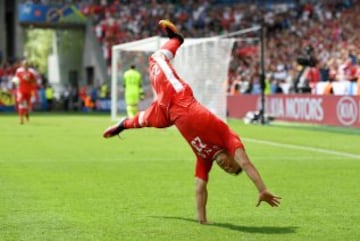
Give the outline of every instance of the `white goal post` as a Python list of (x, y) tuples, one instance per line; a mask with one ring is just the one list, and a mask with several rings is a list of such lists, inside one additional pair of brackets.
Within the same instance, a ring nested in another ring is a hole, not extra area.
[[(222, 35), (220, 36), (205, 38), (185, 38), (183, 45), (179, 48), (173, 61), (173, 64), (179, 75), (183, 80), (190, 84), (197, 100), (205, 106), (216, 115), (225, 121), (226, 119), (227, 107), (226, 103), (227, 91), (226, 93), (228, 73), (232, 49), (236, 40), (235, 38), (228, 38), (234, 35)], [(123, 98), (122, 78), (123, 74), (131, 64), (135, 64), (137, 68), (143, 75), (143, 82), (144, 88), (151, 89), (147, 73), (148, 59), (152, 53), (161, 47), (169, 38), (151, 37), (145, 39), (117, 45), (112, 47), (111, 92), (111, 120), (118, 120), (121, 114), (125, 115), (125, 106)], [(140, 110), (145, 108), (151, 104), (152, 98), (148, 98), (140, 104)], [(245, 32), (250, 30), (241, 30)]]

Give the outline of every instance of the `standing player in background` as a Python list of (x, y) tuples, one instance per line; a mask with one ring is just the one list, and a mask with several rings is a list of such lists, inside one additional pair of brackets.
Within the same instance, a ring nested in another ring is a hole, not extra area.
[(123, 85), (125, 92), (125, 100), (127, 112), (127, 116), (130, 118), (134, 117), (138, 112), (138, 107), (139, 101), (143, 98), (142, 81), (142, 77), (140, 72), (136, 70), (136, 66), (134, 64), (130, 66), (130, 69), (125, 72), (123, 78)]
[(198, 221), (202, 224), (207, 224), (206, 206), (208, 196), (207, 185), (209, 178), (209, 173), (212, 167), (214, 161), (223, 169), (228, 173), (237, 175), (243, 170), (254, 183), (259, 193), (257, 205), (258, 207), (263, 200), (273, 207), (280, 205), (280, 198), (269, 192), (256, 168), (249, 159), (244, 146), (238, 135), (229, 128), (229, 126), (198, 102), (195, 98), (189, 85), (179, 77), (175, 70), (169, 62), (175, 55), (177, 50), (183, 42), (183, 37), (172, 23), (167, 20), (162, 20), (158, 23), (162, 29), (167, 32), (169, 39), (163, 46), (150, 57), (149, 70), (151, 84), (156, 94), (157, 98), (148, 109), (139, 113), (133, 118), (129, 119), (125, 118), (118, 123), (106, 129), (102, 136), (105, 138), (113, 137), (126, 129), (135, 128), (150, 127), (163, 128), (175, 125), (191, 147), (197, 158), (195, 172), (195, 191), (197, 214)]
[(29, 121), (30, 113), (32, 106), (32, 98), (36, 98), (37, 82), (37, 74), (35, 70), (29, 67), (28, 61), (24, 60), (21, 65), (16, 71), (15, 76), (13, 80), (17, 86), (16, 93), (16, 97), (17, 109), (20, 120), (20, 124), (24, 124), (24, 116), (28, 122)]

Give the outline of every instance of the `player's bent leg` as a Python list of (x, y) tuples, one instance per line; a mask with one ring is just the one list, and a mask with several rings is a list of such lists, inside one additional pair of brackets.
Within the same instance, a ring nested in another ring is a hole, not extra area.
[(103, 136), (105, 138), (109, 138), (120, 134), (123, 130), (128, 129), (133, 129), (146, 127), (165, 128), (173, 125), (167, 117), (167, 113), (166, 109), (158, 105), (157, 102), (153, 102), (151, 106), (147, 109), (138, 113), (134, 118), (123, 118), (117, 123), (109, 127), (104, 131)]
[(172, 125), (168, 117), (168, 114), (166, 108), (161, 106), (156, 103), (158, 102), (153, 102), (151, 106), (144, 111), (140, 112), (139, 119), (139, 124), (144, 127), (145, 127), (166, 128)]
[(157, 104), (157, 102), (154, 102), (144, 111), (139, 112), (134, 118), (130, 118), (124, 121), (124, 128), (127, 129), (133, 129), (147, 127), (163, 128), (168, 127), (172, 125), (168, 118), (167, 117), (167, 113), (166, 109)]

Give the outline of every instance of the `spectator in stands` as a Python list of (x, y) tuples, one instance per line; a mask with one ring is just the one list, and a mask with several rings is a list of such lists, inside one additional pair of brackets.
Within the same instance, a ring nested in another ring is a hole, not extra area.
[(54, 94), (54, 90), (51, 84), (48, 83), (46, 86), (45, 93), (47, 105), (47, 111), (51, 111), (53, 110)]
[(0, 85), (2, 82), (5, 74), (4, 65), (1, 61), (0, 64)]
[(71, 110), (81, 110), (84, 104), (82, 99), (80, 99), (80, 93), (77, 86), (72, 86), (70, 89), (70, 102)]
[(78, 96), (80, 101), (80, 109), (84, 109), (82, 108), (86, 107), (86, 98), (88, 94), (88, 87), (87, 85), (83, 85), (79, 90)]
[(96, 102), (98, 98), (98, 90), (95, 86), (91, 86), (89, 90), (89, 94), (88, 94), (90, 97), (90, 99), (93, 104), (93, 105), (92, 109), (95, 110), (96, 110)]
[(65, 111), (69, 111), (70, 107), (70, 94), (71, 90), (70, 90), (69, 86), (65, 86), (65, 87), (61, 95), (61, 97), (63, 104), (63, 110)]
[(106, 83), (102, 83), (100, 87), (100, 97), (101, 99), (105, 99), (109, 97), (109, 92), (108, 85)]

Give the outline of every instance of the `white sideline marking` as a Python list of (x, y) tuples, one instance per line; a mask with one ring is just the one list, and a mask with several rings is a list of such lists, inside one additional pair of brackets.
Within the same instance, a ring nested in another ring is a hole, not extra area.
[(287, 144), (269, 141), (256, 139), (248, 138), (240, 138), (242, 139), (249, 142), (253, 142), (256, 143), (269, 145), (278, 147), (282, 147), (286, 148), (291, 149), (303, 150), (316, 152), (328, 154), (339, 155), (337, 156), (347, 157), (351, 158), (360, 159), (360, 155), (359, 154), (355, 154), (343, 152), (335, 151), (319, 148), (310, 147), (297, 145)]

